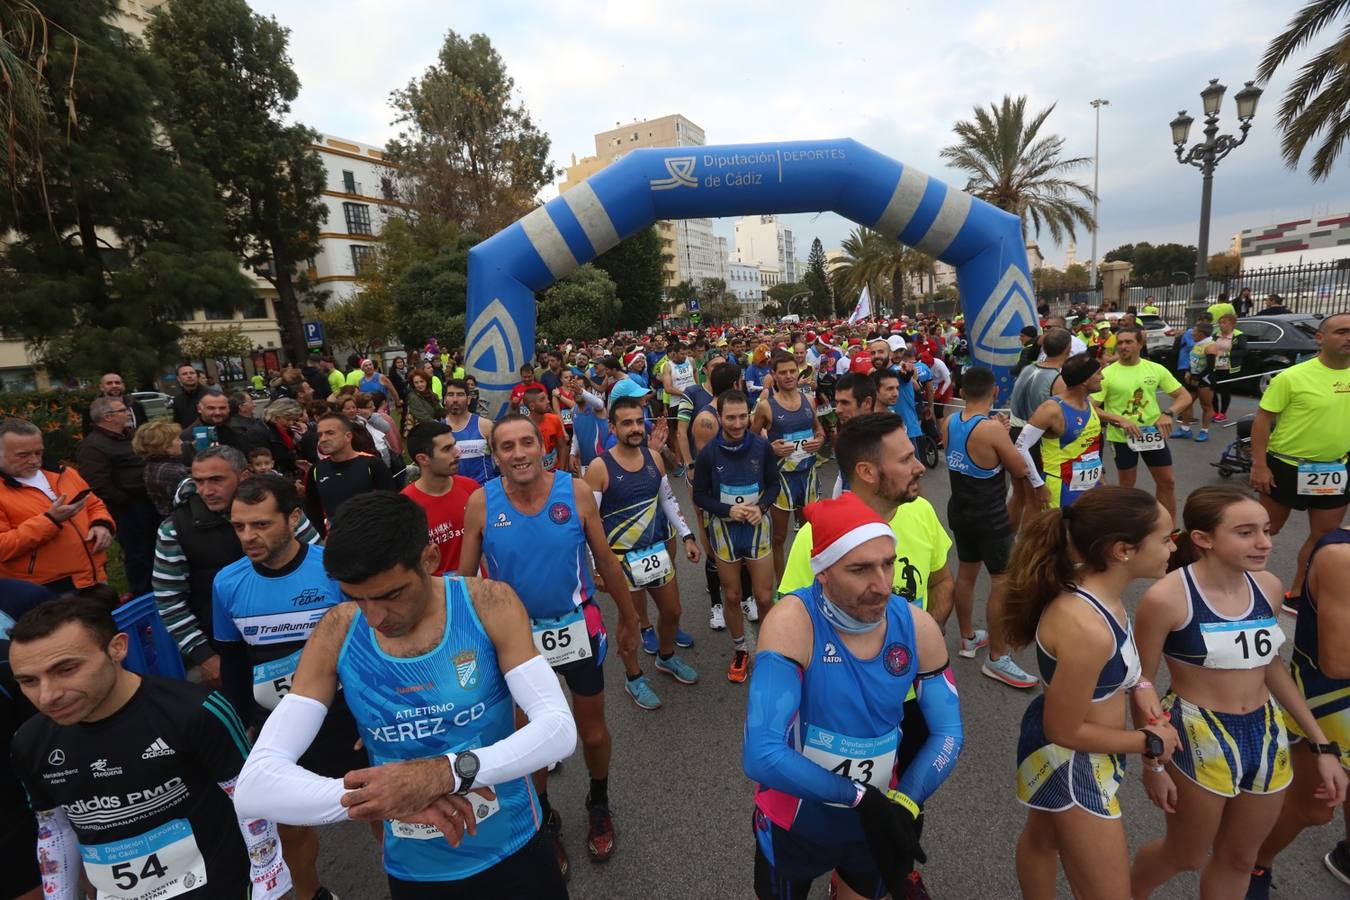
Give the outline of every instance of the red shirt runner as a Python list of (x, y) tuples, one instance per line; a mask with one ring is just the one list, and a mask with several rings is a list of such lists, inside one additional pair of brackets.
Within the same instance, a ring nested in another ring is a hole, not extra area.
[(439, 496), (429, 495), (417, 487), (415, 483), (408, 485), (401, 491), (425, 510), (428, 521), (428, 530), (431, 543), (437, 546), (440, 552), (440, 562), (434, 575), (455, 574), (459, 565), (467, 502), (471, 494), (480, 489), (480, 485), (473, 479), (463, 476), (455, 475), (451, 488), (446, 494)]

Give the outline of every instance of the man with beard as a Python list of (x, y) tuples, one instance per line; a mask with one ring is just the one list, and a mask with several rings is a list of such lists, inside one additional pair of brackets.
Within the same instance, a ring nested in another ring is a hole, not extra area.
[[(134, 429), (151, 421), (142, 403), (127, 396), (123, 377), (119, 373), (110, 372), (104, 374), (99, 380), (99, 396), (124, 400), (130, 413), (129, 426)], [(96, 426), (87, 408), (83, 415), (83, 424), (82, 433), (87, 436)]]
[(419, 478), (401, 492), (423, 508), (427, 516), (430, 542), (441, 552), (440, 562), (432, 575), (452, 574), (458, 571), (467, 503), (470, 496), (482, 487), (476, 480), (459, 474), (460, 449), (451, 427), (439, 422), (424, 422), (414, 427), (407, 436), (408, 451), (419, 468)]
[[(686, 556), (692, 564), (700, 562), (698, 543), (681, 514), (661, 461), (648, 448), (641, 400), (633, 396), (616, 399), (609, 412), (610, 425), (619, 442), (600, 456), (596, 465), (589, 466), (585, 479), (594, 493), (610, 548), (622, 568), (635, 603), (642, 602), (641, 592), (645, 590), (657, 605), (658, 617), (655, 638), (657, 657), (655, 668), (683, 684), (697, 684), (698, 673), (675, 654), (681, 606), (673, 560), (674, 550), (672, 526), (678, 528)], [(629, 672), (625, 690), (641, 709), (659, 709), (661, 702), (641, 671)]]
[[(762, 625), (742, 750), (744, 771), (757, 783), (754, 831), (756, 840), (755, 883), (757, 897), (790, 900), (808, 897), (812, 880), (833, 870), (839, 879), (841, 896), (928, 897), (912, 867), (926, 859), (919, 845), (921, 805), (950, 775), (964, 741), (958, 701), (943, 636), (931, 617), (893, 593), (896, 537), (879, 514), (856, 493), (809, 505), (804, 512), (813, 529), (810, 583), (783, 598)], [(903, 754), (899, 731), (909, 738), (913, 709), (921, 709), (932, 730), (910, 755)], [(918, 689), (913, 706), (903, 698), (910, 689)]]
[(493, 425), (490, 420), (470, 411), (468, 385), (464, 379), (450, 379), (445, 389), (446, 424), (451, 428), (459, 454), (459, 474), (470, 478), (482, 485), (496, 475), (489, 444)]
[[(891, 526), (896, 541), (892, 591), (930, 615), (943, 628), (952, 608), (953, 583), (947, 561), (952, 541), (942, 526), (931, 503), (919, 496), (920, 478), (925, 471), (904, 428), (904, 421), (894, 413), (884, 412), (856, 416), (841, 428), (835, 448), (841, 471), (847, 474), (849, 489)], [(816, 578), (811, 565), (812, 525), (808, 522), (799, 530), (789, 553), (785, 573), (777, 591), (781, 597), (810, 587)], [(913, 693), (905, 703), (905, 720), (897, 756), (897, 771), (903, 773), (919, 752), (930, 732)], [(922, 884), (917, 871), (911, 876)]]

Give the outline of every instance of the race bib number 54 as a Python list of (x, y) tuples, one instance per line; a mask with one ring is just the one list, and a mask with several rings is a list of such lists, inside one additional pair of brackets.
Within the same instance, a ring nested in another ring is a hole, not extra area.
[(85, 869), (101, 900), (163, 900), (203, 887), (207, 881), (205, 862), (187, 819), (175, 819), (151, 831), (135, 837), (105, 844), (82, 844), (80, 850)]

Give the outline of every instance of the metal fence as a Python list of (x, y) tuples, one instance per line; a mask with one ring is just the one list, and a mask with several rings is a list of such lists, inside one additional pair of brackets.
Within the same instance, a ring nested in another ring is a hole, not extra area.
[[(1216, 303), (1220, 293), (1226, 293), (1234, 302), (1244, 288), (1251, 288), (1252, 314), (1261, 309), (1268, 294), (1278, 294), (1286, 306), (1296, 313), (1323, 315), (1350, 310), (1350, 258), (1327, 262), (1264, 268), (1250, 268), (1236, 273), (1210, 277), (1207, 303)], [(1193, 290), (1192, 282), (1186, 281), (1127, 284), (1119, 306), (1122, 310), (1130, 306), (1143, 307), (1147, 297), (1152, 296), (1163, 318), (1169, 322), (1185, 321), (1185, 308)], [(1102, 303), (1100, 289), (1038, 293), (1038, 297), (1059, 310), (1081, 301), (1094, 309)]]

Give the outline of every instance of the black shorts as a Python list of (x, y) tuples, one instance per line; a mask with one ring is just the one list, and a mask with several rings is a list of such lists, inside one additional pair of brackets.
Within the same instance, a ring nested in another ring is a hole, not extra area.
[(0, 857), (0, 898), (15, 898), (41, 886), (41, 877), (36, 854), (37, 826), (33, 812), (25, 806), (6, 807), (0, 807), (0, 840), (7, 849)]
[(1202, 388), (1213, 390), (1215, 386), (1214, 380), (1215, 374), (1212, 369), (1203, 374), (1198, 376), (1188, 371), (1184, 373), (1184, 381), (1188, 389), (1194, 390)]
[(754, 814), (756, 845), (754, 864), (754, 891), (758, 900), (806, 900), (815, 879), (832, 871), (838, 872), (840, 878), (850, 889), (864, 897), (885, 897), (885, 886), (866, 843), (826, 844), (808, 840), (793, 834), (768, 821), (761, 811), (756, 810)]
[(1165, 443), (1161, 449), (1142, 452), (1131, 449), (1127, 443), (1111, 441), (1111, 445), (1113, 449), (1115, 463), (1117, 470), (1128, 470), (1136, 468), (1141, 457), (1147, 467), (1151, 469), (1173, 466), (1173, 461), (1169, 445)]
[(484, 898), (508, 898), (512, 900), (567, 900), (569, 894), (549, 841), (541, 828), (520, 850), (487, 869), (467, 878), (456, 881), (418, 882), (401, 880), (387, 875), (391, 900), (480, 900)]
[(961, 529), (954, 526), (952, 532), (958, 560), (967, 563), (983, 563), (991, 575), (998, 575), (1006, 572), (1015, 537), (1009, 532), (993, 532)]
[(587, 624), (591, 647), (591, 657), (553, 667), (554, 671), (564, 679), (573, 695), (587, 697), (599, 695), (604, 691), (603, 664), (607, 648), (607, 637), (599, 607), (593, 600), (586, 600), (582, 606)]
[(1350, 501), (1350, 497), (1344, 490), (1340, 495), (1321, 496), (1299, 495), (1297, 491), (1298, 466), (1267, 452), (1267, 463), (1272, 472), (1273, 484), (1270, 496), (1276, 503), (1294, 510), (1301, 511), (1312, 509), (1336, 509), (1345, 507)]

